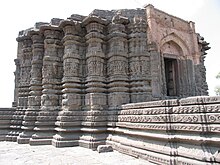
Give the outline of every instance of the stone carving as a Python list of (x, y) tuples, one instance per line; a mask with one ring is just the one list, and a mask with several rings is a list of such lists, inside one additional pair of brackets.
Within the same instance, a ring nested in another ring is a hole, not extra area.
[(129, 19), (126, 17), (122, 16), (120, 12), (118, 12), (112, 19), (112, 24), (108, 25), (108, 29), (109, 33), (108, 38), (109, 38), (108, 42), (108, 46), (110, 50), (107, 55), (108, 55), (109, 60), (108, 58), (107, 72), (109, 76), (108, 81), (109, 81), (108, 88), (109, 86), (108, 92), (109, 90), (108, 98), (109, 108), (112, 109), (117, 109), (121, 104), (128, 103), (130, 100), (128, 92), (129, 91), (128, 86), (128, 53), (127, 38), (126, 40), (127, 35), (125, 31), (125, 29), (128, 23), (129, 23)]
[(129, 48), (130, 52), (129, 54), (130, 60), (130, 64), (129, 68), (130, 72), (131, 87), (130, 92), (131, 90), (131, 102), (140, 102), (144, 101), (151, 100), (151, 85), (150, 87), (151, 82), (150, 71), (151, 73), (150, 64), (150, 58), (148, 54), (146, 42), (147, 41), (146, 28), (146, 23), (145, 18), (136, 16), (133, 20), (129, 27), (132, 33), (129, 34)]
[(18, 38), (18, 52), (16, 61), (14, 109), (0, 110), (0, 123), (4, 123), (0, 128), (0, 140), (7, 140), (34, 145), (43, 144), (51, 144), (58, 147), (82, 146), (101, 151), (102, 145), (110, 145), (115, 150), (159, 164), (220, 164), (218, 151), (220, 126), (220, 98), (204, 96), (188, 97), (198, 95), (208, 95), (204, 63), (205, 51), (209, 49), (208, 44), (202, 37), (195, 32), (194, 23), (186, 21), (168, 14), (149, 5), (144, 9), (129, 9), (107, 11), (103, 10), (95, 10), (88, 16), (73, 15), (66, 20), (52, 19), (50, 23), (36, 23), (35, 27), (20, 32)]
[(93, 58), (87, 61), (89, 62), (87, 63), (88, 67), (88, 75), (93, 76), (103, 76), (104, 65), (103, 64), (102, 60), (95, 58)]
[(80, 65), (78, 60), (67, 60), (67, 63), (65, 60), (64, 64), (64, 68), (65, 72), (64, 71), (64, 76), (69, 77), (78, 76), (79, 74), (80, 69)]
[[(114, 130), (119, 132), (111, 135), (107, 140), (107, 144), (113, 145), (113, 148), (127, 154), (132, 153), (133, 156), (143, 158), (155, 163), (171, 164), (174, 162), (178, 164), (182, 163), (197, 164), (210, 164), (218, 162), (217, 157), (213, 158), (215, 152), (209, 153), (210, 149), (215, 151), (216, 144), (207, 143), (209, 140), (208, 134), (213, 131), (218, 132), (219, 114), (209, 110), (218, 108), (218, 101), (219, 97), (201, 97), (194, 97), (177, 100), (168, 101), (159, 101), (124, 105), (118, 115), (118, 119), (109, 118), (109, 120), (117, 122)], [(138, 150), (140, 152), (132, 152), (134, 145)], [(147, 159), (152, 156), (158, 157), (161, 159)], [(167, 141), (164, 139), (169, 139), (168, 144), (162, 144), (161, 142)], [(140, 141), (136, 139), (139, 135), (142, 137)], [(126, 133), (121, 137), (121, 132)], [(201, 136), (201, 131), (205, 134)], [(164, 131), (168, 133), (162, 133), (161, 131)], [(135, 132), (131, 131), (135, 128)], [(153, 143), (152, 139), (156, 140)], [(127, 150), (122, 150), (127, 147)], [(155, 153), (161, 153), (158, 155)]]

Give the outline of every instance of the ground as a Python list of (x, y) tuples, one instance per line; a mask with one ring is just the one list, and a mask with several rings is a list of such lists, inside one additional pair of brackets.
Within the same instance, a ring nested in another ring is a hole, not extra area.
[(92, 150), (80, 147), (76, 147), (56, 148), (50, 145), (32, 146), (25, 144), (18, 144), (14, 142), (0, 142), (0, 164), (3, 165), (150, 165), (152, 164), (142, 159), (138, 159), (120, 153), (116, 151), (112, 152), (104, 153), (99, 153), (96, 151), (92, 151)]

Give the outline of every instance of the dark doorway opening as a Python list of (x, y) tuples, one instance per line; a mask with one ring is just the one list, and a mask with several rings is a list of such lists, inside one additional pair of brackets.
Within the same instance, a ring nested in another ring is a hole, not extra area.
[(167, 92), (167, 96), (177, 96), (177, 84), (178, 86), (177, 81), (177, 60), (175, 59), (168, 58), (164, 58), (165, 71), (166, 87)]

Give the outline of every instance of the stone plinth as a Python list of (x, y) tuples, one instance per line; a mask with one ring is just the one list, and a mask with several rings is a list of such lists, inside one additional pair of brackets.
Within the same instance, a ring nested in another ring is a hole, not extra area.
[[(15, 110), (14, 108), (0, 108), (0, 141), (11, 141), (11, 131), (14, 129), (9, 127), (11, 127), (11, 124), (12, 116)], [(10, 132), (10, 137), (9, 135)]]
[(114, 149), (126, 154), (145, 159), (156, 164), (181, 164), (185, 163), (194, 164), (206, 164), (219, 163), (218, 154), (218, 150), (220, 138), (219, 133), (219, 119), (220, 97), (214, 97), (202, 96), (200, 97), (191, 97), (178, 100), (175, 99), (171, 100), (164, 100), (151, 102), (128, 104), (122, 106), (122, 110), (118, 113), (116, 126), (108, 129), (111, 133), (107, 139), (107, 144), (111, 145)]

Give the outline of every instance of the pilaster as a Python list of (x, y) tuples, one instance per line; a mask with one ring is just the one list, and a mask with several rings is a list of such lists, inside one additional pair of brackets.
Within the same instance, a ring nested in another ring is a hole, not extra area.
[(152, 90), (151, 86), (152, 82), (151, 75), (151, 68), (150, 54), (147, 50), (147, 33), (146, 35), (147, 26), (146, 22), (143, 18), (135, 17), (132, 23), (129, 24), (129, 28), (131, 32), (129, 35), (129, 52), (130, 84), (130, 89), (131, 101), (132, 103), (148, 101), (152, 99)]
[(7, 140), (17, 141), (17, 136), (18, 138), (19, 133), (21, 133), (21, 129), (24, 115), (26, 110), (27, 110), (28, 105), (28, 101), (30, 82), (30, 72), (31, 68), (32, 52), (32, 42), (30, 36), (29, 38), (23, 30), (17, 40), (19, 43), (17, 63), (19, 61), (18, 65), (17, 66), (19, 70), (19, 75), (17, 75), (19, 79), (17, 93), (17, 107), (13, 114), (10, 127), (14, 130), (8, 133), (10, 134), (7, 136)]
[(52, 26), (41, 26), (40, 30), (44, 35), (45, 39), (44, 40), (44, 53), (42, 71), (42, 88), (41, 103), (41, 107), (36, 120), (34, 130), (37, 132), (31, 136), (30, 143), (31, 145), (46, 144), (51, 144), (52, 139), (56, 132), (55, 129), (55, 124), (57, 117), (59, 110), (60, 112), (61, 98), (62, 83), (61, 81), (63, 74), (62, 60), (63, 52), (63, 47), (61, 42), (62, 34), (59, 28)]
[(62, 81), (63, 85), (62, 96), (62, 111), (60, 111), (57, 120), (59, 120), (55, 123), (57, 127), (56, 130), (58, 132), (53, 138), (52, 144), (57, 147), (75, 146), (79, 144), (78, 143), (81, 127), (82, 113), (81, 108), (82, 110), (82, 101), (83, 103), (82, 94), (82, 42), (82, 37), (79, 35), (83, 33), (80, 25), (75, 22), (68, 20), (66, 20), (61, 23), (61, 26), (65, 34), (63, 39), (64, 45), (63, 68), (64, 72)]
[(33, 57), (31, 63), (31, 68), (30, 75), (31, 73), (30, 84), (30, 92), (28, 98), (28, 107), (25, 113), (24, 118), (22, 124), (22, 128), (23, 132), (19, 134), (18, 140), (17, 138), (18, 143), (29, 143), (29, 140), (34, 133), (34, 130), (36, 118), (40, 109), (41, 104), (42, 86), (42, 65), (43, 61), (44, 49), (43, 37), (39, 32), (34, 31), (30, 31), (29, 34), (31, 38), (33, 43), (32, 47), (32, 51)]
[(109, 108), (110, 110), (114, 110), (119, 109), (122, 104), (128, 103), (130, 102), (129, 91), (129, 86), (128, 79), (129, 81), (128, 72), (128, 44), (126, 30), (126, 25), (129, 21), (128, 18), (123, 17), (119, 14), (115, 15), (117, 16), (114, 16), (111, 24), (109, 24), (108, 29), (109, 33), (108, 38), (108, 42), (109, 48), (107, 65), (108, 83), (108, 102)]
[(83, 22), (87, 32), (87, 35), (85, 36), (87, 45), (86, 59), (87, 75), (85, 83), (86, 88), (85, 103), (85, 108), (87, 116), (84, 118), (84, 122), (82, 124), (83, 128), (82, 130), (84, 134), (80, 139), (80, 146), (82, 146), (96, 150), (98, 145), (105, 143), (106, 133), (106, 122), (107, 124), (105, 113), (107, 109), (107, 105), (106, 82), (106, 65), (105, 48), (104, 37), (105, 39), (104, 30), (106, 24), (107, 24), (106, 20), (100, 18), (95, 16), (90, 16), (85, 18)]

